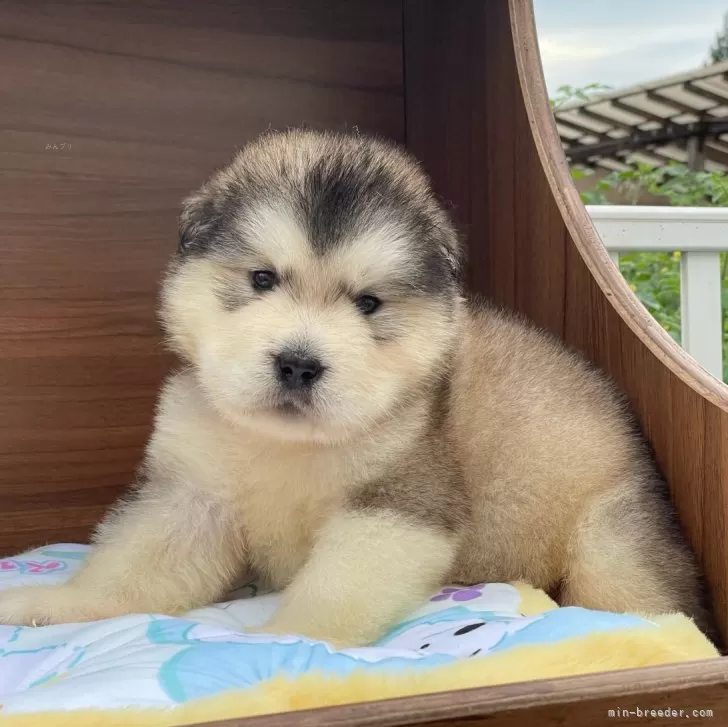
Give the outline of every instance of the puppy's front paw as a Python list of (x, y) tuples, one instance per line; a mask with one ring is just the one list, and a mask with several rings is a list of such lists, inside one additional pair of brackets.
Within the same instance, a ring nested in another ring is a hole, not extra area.
[(93, 598), (84, 598), (83, 592), (67, 585), (33, 586), (9, 589), (0, 592), (0, 624), (34, 626), (95, 620), (112, 615), (99, 604), (94, 605)]
[(59, 587), (32, 586), (11, 589), (0, 592), (0, 623), (11, 625), (39, 626), (53, 623), (52, 614), (52, 605), (55, 596), (57, 599)]

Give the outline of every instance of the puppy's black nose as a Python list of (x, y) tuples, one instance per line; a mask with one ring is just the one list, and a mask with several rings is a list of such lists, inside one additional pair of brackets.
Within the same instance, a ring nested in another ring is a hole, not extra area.
[(293, 389), (301, 389), (311, 387), (320, 377), (323, 371), (323, 367), (319, 361), (313, 358), (302, 358), (290, 352), (284, 352), (276, 357), (276, 365), (280, 381), (286, 388)]

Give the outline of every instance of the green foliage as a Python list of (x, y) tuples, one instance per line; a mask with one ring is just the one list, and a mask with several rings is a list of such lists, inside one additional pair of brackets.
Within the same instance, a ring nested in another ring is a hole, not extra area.
[[(656, 167), (634, 160), (626, 170), (612, 172), (596, 181), (592, 189), (582, 191), (581, 198), (586, 205), (610, 204), (607, 195), (635, 205), (645, 193), (664, 199), (670, 206), (728, 207), (728, 175), (718, 172), (698, 172), (690, 170), (686, 165), (677, 163)], [(620, 269), (630, 287), (653, 316), (677, 342), (681, 342), (680, 297), (680, 252), (666, 253), (636, 252), (620, 256)], [(728, 253), (721, 253), (721, 276), (723, 319), (723, 380), (728, 381)], [(559, 88), (551, 106), (555, 109), (571, 100), (583, 100), (605, 88), (598, 83), (580, 89), (567, 86)], [(714, 63), (728, 58), (728, 13), (724, 21), (724, 28), (711, 52)], [(574, 181), (581, 181), (596, 174), (592, 168), (576, 167), (571, 169)]]
[[(706, 206), (717, 207), (728, 206), (728, 176), (721, 172), (699, 172), (690, 170), (686, 165), (675, 162), (665, 166), (657, 167), (637, 161), (632, 163), (629, 169), (613, 172), (597, 182), (595, 190), (602, 193), (608, 190), (614, 190), (629, 203), (636, 204), (641, 196), (646, 193), (659, 197), (665, 197), (671, 206)], [(581, 179), (585, 175), (581, 171), (574, 169), (571, 175), (576, 179)]]
[[(602, 191), (608, 188), (612, 188), (610, 183), (609, 187), (602, 184), (603, 180), (599, 180), (593, 190), (581, 192), (581, 198), (585, 205), (593, 205), (610, 204)], [(595, 173), (593, 169), (586, 167), (573, 167), (571, 170), (571, 175), (575, 182), (594, 175)]]
[(710, 62), (714, 64), (728, 59), (728, 13), (725, 14), (723, 20), (723, 26), (716, 36), (715, 41), (709, 52)]
[[(604, 192), (614, 189), (634, 205), (644, 192), (666, 199), (671, 206), (702, 206), (717, 207), (728, 206), (728, 175), (718, 172), (695, 172), (678, 163), (657, 168), (636, 161), (627, 170), (611, 173), (597, 182), (593, 191), (582, 192), (584, 204), (607, 204)], [(637, 253), (620, 255), (620, 269), (630, 287), (653, 316), (677, 342), (681, 342), (680, 313), (680, 253)], [(728, 253), (721, 253), (721, 279), (723, 318), (723, 380), (728, 382), (728, 283)], [(584, 170), (573, 169), (572, 176), (576, 179), (584, 179)]]
[(568, 102), (579, 100), (587, 100), (595, 94), (601, 93), (610, 90), (609, 86), (597, 83), (593, 83), (586, 86), (580, 87), (575, 87), (568, 85), (560, 86), (556, 91), (556, 96), (550, 100), (551, 107), (556, 109)]
[(636, 253), (620, 255), (620, 269), (631, 288), (649, 311), (673, 338), (680, 344), (681, 341), (680, 298), (680, 253)]

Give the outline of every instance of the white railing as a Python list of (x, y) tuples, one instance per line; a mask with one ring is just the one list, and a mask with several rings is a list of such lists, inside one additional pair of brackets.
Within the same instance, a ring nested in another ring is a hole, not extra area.
[(604, 206), (587, 206), (587, 208), (604, 243), (613, 260), (618, 263), (620, 253), (635, 252), (680, 252), (681, 288), (681, 329), (682, 345), (705, 369), (722, 380), (722, 329), (720, 253), (728, 250), (728, 208), (625, 206)]

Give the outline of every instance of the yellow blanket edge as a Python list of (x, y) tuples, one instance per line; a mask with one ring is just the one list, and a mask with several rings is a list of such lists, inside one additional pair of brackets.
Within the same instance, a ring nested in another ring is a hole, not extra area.
[(252, 688), (233, 690), (171, 708), (61, 711), (3, 715), (0, 707), (0, 723), (9, 727), (35, 727), (45, 724), (55, 727), (177, 727), (201, 722), (253, 716), (485, 686), (690, 661), (717, 657), (718, 653), (689, 619), (679, 613), (651, 618), (661, 628), (643, 627), (593, 634), (556, 643), (520, 646), (482, 658), (469, 659), (426, 670), (384, 674), (362, 670), (345, 677), (334, 677), (318, 673), (309, 673), (296, 678), (276, 677)]

